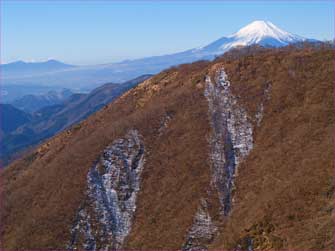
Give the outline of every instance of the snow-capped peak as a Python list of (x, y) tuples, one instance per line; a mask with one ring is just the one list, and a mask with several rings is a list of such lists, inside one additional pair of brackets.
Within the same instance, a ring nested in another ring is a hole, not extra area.
[(304, 38), (285, 31), (276, 26), (272, 23), (268, 21), (257, 20), (242, 28), (237, 32), (227, 37), (233, 40), (232, 42), (223, 46), (222, 49), (224, 49), (239, 46), (244, 46), (254, 44), (258, 44), (272, 46), (283, 46), (292, 43), (298, 42), (304, 40)]
[(285, 41), (286, 40), (298, 39), (302, 39), (302, 38), (296, 35), (294, 35), (279, 28), (272, 23), (268, 21), (266, 21), (259, 20), (253, 22), (246, 26), (242, 28), (237, 32), (229, 37), (245, 38), (247, 37), (252, 38), (256, 38), (254, 39), (259, 40), (265, 37), (270, 37)]
[(201, 47), (194, 51), (195, 52), (205, 54), (211, 54), (215, 53), (216, 55), (221, 54), (230, 49), (235, 47), (242, 46), (248, 46), (256, 44), (264, 46), (268, 46), (279, 47), (298, 42), (304, 41), (306, 39), (299, 36), (288, 32), (283, 30), (276, 26), (272, 23), (268, 21), (257, 20), (252, 22), (235, 33), (226, 37), (222, 37), (222, 38), (204, 47)]

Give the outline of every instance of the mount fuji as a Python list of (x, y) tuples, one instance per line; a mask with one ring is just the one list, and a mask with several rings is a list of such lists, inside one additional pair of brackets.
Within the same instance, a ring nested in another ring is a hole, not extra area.
[(185, 63), (190, 63), (199, 60), (211, 60), (234, 47), (248, 46), (256, 44), (267, 47), (279, 47), (304, 41), (315, 41), (317, 40), (307, 39), (283, 30), (268, 21), (254, 21), (233, 34), (219, 39), (205, 46), (188, 50), (173, 54), (143, 58), (132, 60), (128, 60), (116, 63), (88, 66), (80, 66), (67, 68), (40, 74), (31, 73), (29, 77), (21, 77), (28, 74), (20, 74), (17, 70), (13, 76), (6, 67), (2, 64), (3, 76), (3, 84), (27, 85), (32, 84), (37, 85), (58, 86), (62, 86), (89, 90), (108, 82), (124, 82), (128, 80), (144, 74), (155, 74), (169, 67)]
[(237, 31), (236, 33), (221, 38), (205, 46), (196, 48), (179, 53), (157, 57), (153, 57), (153, 59), (161, 61), (176, 61), (179, 63), (187, 63), (203, 59), (211, 60), (229, 50), (233, 48), (245, 46), (249, 46), (257, 44), (266, 47), (280, 47), (305, 41), (312, 41), (312, 39), (308, 39), (285, 31), (276, 26), (272, 22), (259, 20), (253, 22)]
[(219, 55), (223, 53), (232, 48), (242, 46), (248, 46), (256, 44), (266, 47), (278, 47), (285, 46), (289, 44), (301, 42), (306, 40), (308, 40), (302, 37), (285, 31), (279, 28), (272, 23), (268, 21), (255, 21), (242, 28), (237, 32), (233, 34), (226, 37), (223, 37), (206, 46), (191, 50), (190, 52), (195, 54), (199, 54), (204, 56), (208, 56)]

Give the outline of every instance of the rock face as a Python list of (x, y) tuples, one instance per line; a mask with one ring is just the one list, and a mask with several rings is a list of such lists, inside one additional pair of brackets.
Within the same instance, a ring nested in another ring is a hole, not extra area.
[(116, 248), (121, 247), (131, 228), (132, 221), (136, 208), (136, 200), (137, 194), (140, 188), (140, 177), (143, 169), (144, 157), (144, 147), (141, 141), (139, 134), (136, 130), (131, 130), (125, 137), (114, 141), (110, 146), (106, 148), (103, 154), (87, 175), (87, 197), (84, 203), (80, 206), (73, 226), (71, 232), (71, 239), (68, 249), (78, 249), (92, 250)]
[(211, 217), (208, 210), (208, 205), (206, 200), (202, 199), (201, 204), (194, 218), (194, 221), (192, 226), (188, 233), (187, 241), (184, 246), (182, 250), (206, 250), (206, 244), (207, 244), (212, 241), (215, 235), (216, 230), (217, 232), (217, 228), (213, 223)]
[[(216, 81), (213, 83), (208, 75), (206, 79), (205, 95), (208, 101), (209, 109), (209, 120), (212, 131), (209, 141), (210, 149), (211, 171), (211, 183), (208, 190), (208, 197), (212, 197), (210, 190), (216, 190), (218, 194), (221, 218), (228, 216), (232, 206), (232, 193), (235, 173), (238, 166), (249, 153), (253, 146), (253, 129), (246, 112), (232, 93), (230, 89), (230, 83), (227, 75), (222, 68), (216, 74)], [(207, 245), (213, 240), (214, 234), (217, 229), (212, 221), (207, 208), (206, 200), (202, 200), (198, 211), (195, 216), (194, 222), (188, 234), (186, 243), (184, 247), (185, 250), (200, 249), (205, 249)], [(261, 119), (263, 109), (257, 114)]]
[(205, 96), (208, 98), (210, 122), (213, 132), (210, 139), (210, 157), (212, 164), (212, 183), (217, 189), (223, 215), (227, 216), (230, 211), (232, 198), (231, 193), (233, 186), (233, 181), (236, 169), (241, 161), (245, 158), (253, 147), (252, 126), (248, 119), (246, 111), (238, 103), (236, 99), (230, 90), (230, 83), (223, 69), (217, 73), (216, 83), (212, 83), (210, 77), (206, 77), (206, 83)]

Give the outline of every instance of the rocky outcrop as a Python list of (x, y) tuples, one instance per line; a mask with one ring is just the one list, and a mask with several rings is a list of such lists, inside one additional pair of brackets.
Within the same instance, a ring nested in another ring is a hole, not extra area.
[[(218, 71), (214, 84), (209, 76), (206, 77), (205, 95), (208, 101), (209, 109), (209, 119), (212, 131), (209, 141), (210, 149), (211, 173), (211, 183), (208, 190), (217, 190), (220, 207), (221, 218), (228, 216), (232, 206), (232, 192), (234, 185), (234, 177), (238, 166), (249, 153), (253, 146), (253, 127), (244, 108), (240, 105), (230, 89), (230, 83), (224, 70)], [(211, 218), (203, 202), (202, 202), (197, 213), (196, 213), (194, 222), (188, 233), (186, 243), (184, 247), (185, 250), (197, 249), (204, 249), (213, 236), (216, 230), (215, 223), (211, 222)], [(260, 112), (258, 116), (261, 121), (262, 112)], [(208, 193), (209, 198), (211, 193)]]
[(208, 210), (208, 205), (206, 200), (202, 199), (201, 204), (194, 218), (194, 221), (192, 226), (188, 234), (187, 241), (184, 246), (182, 250), (199, 250), (206, 249), (206, 244), (210, 243), (213, 240), (215, 232), (217, 231), (217, 227), (213, 224), (211, 217)]
[(136, 208), (136, 202), (137, 194), (140, 188), (140, 180), (144, 162), (144, 147), (139, 134), (136, 130), (131, 130), (125, 137), (114, 141), (111, 145), (106, 148), (103, 154), (89, 172), (87, 176), (87, 193), (85, 202), (80, 207), (76, 216), (76, 219), (71, 230), (71, 239), (68, 249), (83, 249), (87, 250), (110, 249), (121, 248), (123, 243), (131, 228), (133, 218)]
[(230, 213), (232, 198), (231, 194), (233, 187), (236, 168), (249, 153), (253, 146), (253, 139), (252, 135), (253, 131), (252, 125), (249, 121), (247, 114), (244, 108), (240, 105), (230, 89), (230, 83), (224, 70), (217, 72), (216, 83), (212, 83), (210, 77), (206, 77), (206, 84), (205, 95), (209, 104), (209, 112), (210, 122), (212, 130), (212, 134), (210, 138), (210, 156), (212, 168), (212, 185), (217, 189), (221, 206), (221, 212), (226, 216)]

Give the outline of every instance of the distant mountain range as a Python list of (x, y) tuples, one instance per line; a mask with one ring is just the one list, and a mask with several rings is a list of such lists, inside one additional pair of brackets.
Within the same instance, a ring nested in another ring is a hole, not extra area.
[[(2, 118), (5, 123), (0, 123), (3, 127), (1, 133), (2, 137), (1, 141), (2, 147), (0, 154), (0, 158), (4, 163), (15, 153), (40, 142), (45, 139), (54, 135), (59, 132), (84, 119), (121, 95), (128, 90), (142, 82), (152, 75), (144, 75), (121, 84), (108, 83), (94, 90), (87, 94), (74, 94), (70, 96), (61, 103), (55, 104), (51, 106), (47, 106), (35, 112), (31, 115), (20, 110), (11, 105), (2, 104), (0, 107), (2, 111)], [(31, 106), (22, 104), (27, 110)]]
[(266, 21), (254, 21), (237, 32), (233, 34), (219, 39), (205, 46), (188, 50), (178, 53), (167, 55), (150, 57), (133, 60), (128, 60), (116, 63), (87, 66), (75, 66), (62, 63), (55, 60), (51, 60), (43, 63), (29, 63), (19, 62), (2, 65), (3, 77), (3, 85), (30, 85), (57, 86), (92, 89), (102, 84), (109, 82), (115, 82), (120, 83), (144, 74), (156, 74), (162, 70), (172, 66), (204, 59), (210, 60), (232, 48), (257, 44), (267, 47), (279, 47), (294, 43), (305, 41), (313, 41), (285, 31), (279, 28), (270, 22)]
[[(22, 98), (24, 96), (30, 95), (39, 96), (43, 96), (48, 94), (48, 92), (60, 92), (65, 89), (63, 88), (65, 87), (57, 86), (46, 86), (30, 84), (26, 84), (22, 83), (17, 85), (11, 85), (3, 84), (4, 81), (1, 79), (2, 82), (0, 88), (1, 92), (1, 96), (0, 97), (1, 103), (8, 103), (10, 104), (15, 101)], [(72, 92), (89, 92), (84, 90), (80, 91), (80, 90), (75, 88), (71, 88), (71, 86), (68, 86), (70, 87)]]
[(26, 95), (17, 99), (10, 103), (14, 106), (19, 109), (29, 113), (32, 113), (45, 107), (60, 104), (64, 102), (67, 99), (74, 93), (67, 89), (64, 89), (60, 91), (50, 91), (45, 94), (36, 95), (30, 94), (31, 95)]
[(2, 137), (7, 134), (12, 133), (10, 132), (14, 131), (20, 126), (30, 121), (32, 117), (28, 114), (18, 109), (11, 105), (7, 104), (0, 104), (1, 117), (0, 124), (0, 138), (2, 141)]
[(63, 63), (56, 60), (47, 60), (49, 61), (41, 62), (30, 62), (18, 61), (7, 64), (2, 65), (2, 73), (4, 78), (17, 78), (28, 77), (36, 75), (49, 73), (57, 71), (60, 71), (72, 68), (75, 68), (75, 66)]

